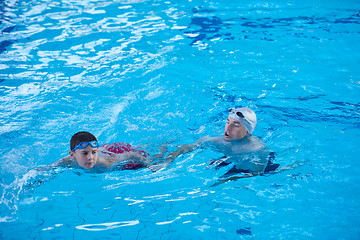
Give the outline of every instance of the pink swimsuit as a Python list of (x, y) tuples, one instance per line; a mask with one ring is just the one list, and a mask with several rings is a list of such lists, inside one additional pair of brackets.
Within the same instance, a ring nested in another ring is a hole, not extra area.
[[(118, 142), (120, 143), (117, 143), (102, 145), (101, 148), (104, 148), (106, 151), (118, 154), (126, 152), (135, 152), (140, 154), (144, 156), (144, 157), (148, 157), (150, 155), (149, 154), (142, 150), (133, 148), (130, 144), (126, 143)], [(142, 163), (138, 160), (129, 160), (126, 162), (127, 163), (118, 167), (122, 170), (133, 170), (138, 169), (144, 167)]]

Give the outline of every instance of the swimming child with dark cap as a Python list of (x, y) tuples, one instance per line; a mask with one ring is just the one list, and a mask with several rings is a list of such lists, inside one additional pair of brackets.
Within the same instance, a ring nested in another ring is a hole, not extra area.
[(111, 169), (115, 166), (121, 170), (130, 169), (137, 169), (143, 167), (149, 167), (150, 164), (147, 158), (147, 154), (142, 150), (131, 148), (129, 144), (123, 145), (117, 144), (100, 146), (95, 136), (88, 132), (82, 131), (73, 135), (70, 141), (70, 148), (69, 155), (50, 165), (50, 167), (54, 167), (63, 166), (87, 169), (91, 169), (102, 170)]
[[(220, 152), (224, 153), (224, 157), (220, 159), (211, 161), (210, 164), (218, 167), (227, 165), (231, 163), (235, 163), (233, 169), (229, 171), (229, 176), (233, 173), (243, 173), (243, 177), (248, 177), (260, 174), (264, 172), (268, 164), (269, 159), (268, 158), (269, 152), (265, 149), (265, 145), (261, 139), (252, 135), (253, 132), (257, 123), (257, 117), (253, 110), (247, 107), (242, 107), (240, 108), (231, 108), (228, 115), (223, 136), (221, 137), (205, 137), (192, 144), (186, 145), (182, 145), (174, 152), (170, 153), (167, 157), (170, 162), (178, 156), (189, 152), (201, 147), (211, 146)], [(235, 179), (227, 179), (231, 181)]]

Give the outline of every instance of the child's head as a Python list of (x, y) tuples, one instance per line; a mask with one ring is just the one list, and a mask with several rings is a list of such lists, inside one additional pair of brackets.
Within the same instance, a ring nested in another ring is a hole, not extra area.
[(233, 108), (229, 110), (229, 114), (225, 128), (224, 139), (228, 141), (240, 139), (246, 136), (247, 135), (251, 135), (256, 125), (257, 121), (256, 115), (251, 109), (246, 107), (241, 107), (243, 108), (239, 108), (235, 109)]
[(69, 152), (70, 156), (74, 158), (81, 167), (88, 169), (92, 168), (96, 163), (98, 160), (97, 149), (99, 145), (95, 136), (88, 132), (81, 131), (73, 135), (70, 141), (70, 147), (71, 151)]

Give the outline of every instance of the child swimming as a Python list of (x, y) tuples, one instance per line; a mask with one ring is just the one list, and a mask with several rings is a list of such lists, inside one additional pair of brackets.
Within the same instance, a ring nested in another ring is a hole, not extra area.
[(96, 171), (102, 171), (109, 170), (114, 168), (123, 170), (134, 169), (145, 167), (150, 167), (151, 165), (147, 158), (148, 154), (142, 150), (135, 149), (129, 144), (121, 143), (117, 143), (110, 145), (106, 145), (100, 146), (95, 136), (88, 132), (82, 131), (73, 135), (70, 141), (70, 147), (69, 156), (65, 157), (50, 165), (49, 168), (54, 168), (62, 166), (86, 169), (92, 169)]
[[(210, 161), (210, 165), (218, 168), (233, 163), (234, 167), (227, 173), (223, 177), (222, 183), (239, 178), (254, 176), (268, 171), (269, 169), (273, 171), (276, 166), (272, 166), (271, 158), (269, 156), (269, 152), (261, 139), (252, 135), (253, 132), (257, 123), (257, 117), (253, 110), (247, 107), (240, 108), (231, 108), (226, 122), (223, 136), (219, 137), (206, 137), (199, 140), (192, 144), (182, 145), (174, 152), (168, 154), (168, 163), (180, 155), (190, 152), (198, 148), (209, 146), (224, 154), (224, 157), (220, 159)], [(239, 173), (243, 175), (234, 177), (232, 176)]]

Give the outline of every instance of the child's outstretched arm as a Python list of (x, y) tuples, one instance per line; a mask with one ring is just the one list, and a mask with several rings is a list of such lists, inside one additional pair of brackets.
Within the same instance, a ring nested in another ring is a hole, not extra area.
[(179, 145), (177, 150), (168, 154), (168, 156), (166, 157), (170, 162), (180, 155), (183, 154), (190, 152), (194, 150), (198, 147), (198, 144), (194, 143), (193, 144), (183, 145)]
[(173, 152), (169, 153), (166, 159), (168, 159), (168, 163), (170, 163), (177, 157), (182, 154), (185, 154), (195, 150), (200, 147), (204, 146), (206, 143), (213, 142), (215, 138), (211, 138), (207, 136), (197, 140), (195, 143), (184, 145), (179, 145), (177, 150)]

